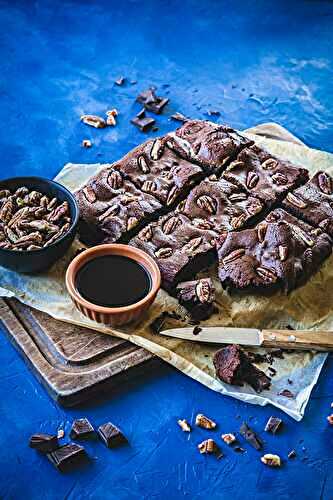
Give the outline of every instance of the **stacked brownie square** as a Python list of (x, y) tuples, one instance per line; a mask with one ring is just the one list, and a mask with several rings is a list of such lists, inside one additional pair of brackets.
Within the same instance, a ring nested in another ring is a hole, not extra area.
[[(326, 231), (333, 237), (333, 207), (332, 180), (324, 172), (318, 173), (309, 183), (307, 170), (275, 157), (229, 127), (198, 120), (190, 120), (174, 132), (147, 142), (131, 151), (119, 162), (107, 166), (76, 193), (81, 215), (79, 228), (81, 239), (90, 244), (106, 242), (127, 242), (149, 253), (157, 262), (161, 270), (163, 286), (174, 294), (180, 281), (193, 279), (196, 273), (208, 267), (218, 258), (219, 264), (219, 276), (224, 286), (240, 289), (274, 290), (278, 288), (289, 291), (309, 277), (331, 251), (331, 240)], [(195, 291), (196, 285), (190, 284)]]

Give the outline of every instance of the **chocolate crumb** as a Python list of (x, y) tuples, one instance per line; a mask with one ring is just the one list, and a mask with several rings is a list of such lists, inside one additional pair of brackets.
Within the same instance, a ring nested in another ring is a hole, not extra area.
[(286, 397), (291, 399), (295, 397), (295, 396), (290, 390), (286, 389), (282, 390), (282, 391), (278, 393), (278, 395)]
[(201, 329), (197, 324), (193, 329), (193, 335), (197, 335), (202, 331), (202, 327)]
[(220, 111), (216, 110), (208, 110), (207, 114), (210, 116), (219, 116), (221, 115)]
[(292, 385), (293, 383), (293, 381), (292, 380), (288, 378), (287, 380), (288, 384)]
[(236, 452), (241, 453), (243, 453), (247, 451), (243, 448), (239, 446), (235, 446), (234, 448), (233, 446), (233, 450)]
[(296, 457), (297, 455), (295, 450), (291, 450), (288, 454), (288, 459), (291, 459)]
[(270, 366), (269, 368), (268, 366), (268, 370), (270, 374), (270, 376), (275, 376), (277, 372), (275, 368), (274, 370), (274, 368)]

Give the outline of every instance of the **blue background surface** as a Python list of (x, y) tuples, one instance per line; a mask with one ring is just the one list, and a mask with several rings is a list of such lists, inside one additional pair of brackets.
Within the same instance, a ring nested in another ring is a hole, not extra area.
[[(218, 109), (222, 116), (215, 121), (227, 122), (240, 129), (269, 121), (279, 122), (312, 147), (333, 151), (332, 70), (333, 3), (321, 1), (166, 1), (17, 1), (0, 2), (1, 27), (0, 42), (1, 65), (0, 178), (28, 173), (53, 177), (66, 162), (114, 161), (145, 137), (128, 122), (140, 108), (134, 101), (137, 93), (152, 84), (157, 86), (159, 95), (170, 95), (171, 101), (163, 116), (157, 118), (159, 134), (176, 127), (167, 117), (177, 110), (189, 116), (203, 118), (209, 109)], [(303, 421), (299, 424), (272, 408), (258, 408), (216, 394), (167, 366), (122, 386), (115, 395), (72, 410), (65, 410), (53, 403), (7, 340), (3, 338), (0, 344), (0, 498), (82, 499), (182, 498), (199, 499), (290, 499), (315, 500), (333, 498), (333, 431), (326, 422), (333, 396), (332, 361), (328, 361), (312, 396)], [(122, 427), (131, 445), (111, 452), (98, 442), (86, 445), (93, 461), (86, 469), (61, 476), (48, 462), (27, 447), (28, 436), (37, 431), (51, 432), (62, 426), (68, 430), (74, 417), (88, 416), (95, 425), (110, 420)], [(259, 462), (260, 453), (246, 446), (247, 452), (240, 456), (222, 444), (225, 457), (219, 461), (199, 455), (196, 446), (207, 434), (197, 428), (189, 437), (180, 431), (176, 423), (177, 418), (192, 418), (199, 410), (216, 419), (220, 424), (218, 433), (237, 431), (242, 420), (248, 420), (254, 429), (262, 433), (266, 420), (272, 413), (285, 419), (285, 427), (280, 436), (265, 435), (267, 451), (279, 453), (284, 459), (292, 447), (299, 453), (294, 461), (285, 461), (281, 470), (271, 470)], [(85, 126), (78, 121), (82, 113), (102, 113), (113, 107), (120, 111), (118, 127), (98, 131)], [(95, 145), (88, 151), (80, 146), (83, 138), (91, 138)], [(119, 88), (113, 82), (122, 74), (129, 80)]]

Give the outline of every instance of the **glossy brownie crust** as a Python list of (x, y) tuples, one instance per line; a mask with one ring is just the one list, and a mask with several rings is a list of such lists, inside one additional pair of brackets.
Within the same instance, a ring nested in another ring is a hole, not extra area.
[(320, 264), (331, 252), (332, 240), (327, 234), (303, 222), (281, 209), (276, 209), (268, 215), (264, 221), (258, 224), (255, 228), (226, 234), (218, 239), (217, 243), (219, 266), (219, 276), (223, 286), (238, 289), (256, 290), (262, 292), (269, 290), (282, 289), (287, 292), (304, 283), (318, 268)]
[(283, 203), (283, 207), (292, 213), (315, 227), (319, 227), (333, 237), (333, 179), (327, 172), (318, 171), (308, 183), (292, 192), (288, 194)]

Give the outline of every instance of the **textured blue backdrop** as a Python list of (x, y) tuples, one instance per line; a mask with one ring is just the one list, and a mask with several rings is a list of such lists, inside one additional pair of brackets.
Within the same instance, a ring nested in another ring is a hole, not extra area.
[[(128, 121), (140, 107), (133, 101), (138, 92), (153, 83), (163, 95), (169, 93), (171, 101), (164, 115), (157, 118), (160, 134), (175, 126), (167, 119), (171, 112), (180, 111), (192, 117), (204, 117), (209, 108), (221, 111), (220, 121), (226, 121), (240, 129), (268, 121), (275, 121), (285, 126), (311, 146), (333, 151), (332, 132), (333, 119), (332, 102), (332, 52), (333, 2), (311, 1), (160, 1), (17, 1), (0, 1), (1, 19), (0, 49), (2, 68), (0, 79), (1, 112), (0, 127), (1, 177), (24, 174), (55, 175), (67, 161), (80, 162), (113, 161), (145, 138)], [(256, 408), (213, 393), (167, 366), (120, 388), (116, 395), (74, 410), (64, 410), (52, 402), (5, 338), (0, 342), (0, 498), (82, 499), (182, 498), (199, 499), (290, 499), (315, 500), (333, 498), (333, 430), (325, 423), (333, 396), (332, 361), (327, 363), (302, 422), (298, 423), (270, 408)], [(51, 431), (63, 425), (68, 429), (73, 418), (86, 415), (97, 425), (109, 419), (121, 426), (130, 439), (130, 446), (111, 452), (97, 442), (87, 446), (94, 462), (85, 470), (61, 477), (47, 461), (27, 448), (28, 436), (35, 431)], [(221, 431), (237, 431), (242, 419), (248, 420), (260, 432), (271, 412), (284, 418), (285, 428), (280, 436), (267, 436), (267, 449), (284, 457), (291, 448), (297, 449), (298, 457), (279, 470), (268, 469), (260, 463), (258, 452), (247, 447), (247, 454), (239, 455), (224, 447), (226, 457), (219, 461), (199, 456), (195, 446), (205, 434), (198, 430), (189, 437), (181, 432), (175, 422), (178, 417), (190, 418), (200, 410), (219, 420)], [(94, 130), (81, 124), (78, 119), (82, 113), (102, 113), (113, 106), (120, 110), (119, 123), (115, 129)], [(138, 82), (116, 87), (114, 81), (120, 74)], [(89, 151), (79, 147), (83, 138), (91, 138), (95, 145)]]

